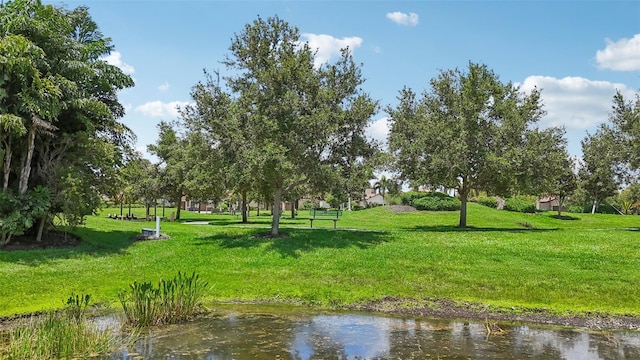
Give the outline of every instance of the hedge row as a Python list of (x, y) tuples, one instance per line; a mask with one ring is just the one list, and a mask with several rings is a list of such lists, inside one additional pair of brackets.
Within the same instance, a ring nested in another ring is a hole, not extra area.
[(460, 201), (456, 198), (450, 196), (446, 194), (438, 192), (423, 192), (412, 191), (402, 194), (401, 199), (402, 204), (406, 205), (410, 205), (414, 207), (418, 210), (433, 211), (455, 211), (460, 210)]

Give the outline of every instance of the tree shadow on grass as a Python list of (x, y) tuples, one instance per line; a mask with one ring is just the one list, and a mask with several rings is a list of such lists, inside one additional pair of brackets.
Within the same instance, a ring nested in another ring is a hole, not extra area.
[(563, 215), (559, 216), (556, 214), (552, 215), (549, 215), (549, 217), (559, 220), (565, 220), (569, 221), (580, 220), (580, 219), (581, 218), (568, 215)]
[(302, 253), (311, 252), (320, 249), (341, 249), (352, 248), (367, 249), (383, 243), (389, 240), (389, 234), (384, 232), (345, 231), (327, 230), (284, 229), (280, 232), (287, 235), (275, 238), (260, 236), (266, 230), (262, 229), (257, 229), (245, 235), (218, 234), (202, 238), (197, 244), (202, 246), (215, 245), (225, 249), (246, 248), (255, 248), (262, 247), (267, 251), (274, 251), (285, 257), (299, 257)]
[(29, 266), (37, 266), (49, 263), (56, 260), (77, 258), (83, 256), (93, 256), (98, 257), (124, 253), (124, 250), (133, 244), (136, 240), (135, 238), (139, 233), (132, 231), (100, 231), (84, 228), (72, 232), (82, 239), (78, 245), (70, 247), (49, 248), (45, 248), (22, 250), (6, 251), (0, 248), (0, 263), (5, 262), (9, 262)]
[(467, 226), (465, 229), (458, 226), (448, 225), (434, 225), (432, 226), (428, 225), (418, 226), (408, 229), (409, 230), (425, 232), (462, 232), (460, 233), (469, 232), (510, 232), (514, 233), (525, 232), (547, 232), (560, 230), (557, 228), (551, 228), (541, 229), (532, 227), (528, 224), (524, 223), (520, 224), (521, 228), (490, 227), (481, 227)]

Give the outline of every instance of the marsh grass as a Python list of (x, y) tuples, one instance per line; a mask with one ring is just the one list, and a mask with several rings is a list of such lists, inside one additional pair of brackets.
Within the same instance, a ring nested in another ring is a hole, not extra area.
[(39, 316), (32, 316), (26, 321), (18, 324), (0, 334), (0, 359), (57, 359), (64, 358), (68, 359), (93, 358), (107, 355), (117, 348), (117, 340), (112, 330), (108, 329), (98, 329), (96, 325), (88, 322), (85, 315), (86, 307), (88, 303), (89, 295), (70, 297), (65, 308), (57, 312), (51, 311)]
[(126, 324), (136, 327), (147, 327), (155, 325), (176, 323), (186, 320), (195, 315), (203, 309), (203, 300), (209, 290), (208, 283), (204, 281), (194, 272), (189, 276), (179, 271), (175, 278), (168, 280), (161, 279), (157, 287), (149, 282), (135, 282), (130, 285), (129, 291), (123, 291), (119, 293), (119, 299), (124, 311)]

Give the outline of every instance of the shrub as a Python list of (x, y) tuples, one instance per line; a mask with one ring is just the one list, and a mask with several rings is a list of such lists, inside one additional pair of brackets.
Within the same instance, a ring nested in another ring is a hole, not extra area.
[(448, 195), (441, 193), (436, 192), (432, 193), (425, 193), (428, 195), (413, 200), (413, 205), (416, 209), (420, 210), (435, 211), (453, 211), (460, 210), (461, 204), (459, 200)]
[(535, 207), (535, 203), (529, 199), (520, 197), (512, 197), (506, 199), (504, 209), (510, 211), (526, 213), (535, 213), (536, 208)]
[(146, 327), (154, 325), (174, 323), (186, 320), (201, 310), (203, 297), (208, 289), (208, 283), (203, 280), (194, 272), (190, 277), (179, 272), (174, 278), (168, 281), (160, 280), (157, 288), (148, 282), (130, 284), (130, 292), (124, 291), (120, 292), (119, 297), (125, 316), (125, 322), (135, 327)]
[(408, 191), (400, 195), (400, 200), (402, 205), (414, 205), (414, 201), (421, 198), (428, 197), (437, 197), (446, 198), (451, 196), (444, 193), (438, 192), (434, 192), (412, 191)]
[(484, 206), (496, 209), (497, 207), (498, 202), (496, 198), (494, 197), (480, 197), (477, 199), (477, 203)]
[(402, 193), (400, 197), (401, 199), (401, 203), (404, 205), (413, 205), (414, 200), (424, 196), (425, 194), (426, 193), (415, 191), (411, 191), (403, 193)]
[(396, 196), (387, 195), (385, 198), (385, 203), (388, 205), (400, 205), (402, 204), (402, 200), (401, 197), (396, 195)]

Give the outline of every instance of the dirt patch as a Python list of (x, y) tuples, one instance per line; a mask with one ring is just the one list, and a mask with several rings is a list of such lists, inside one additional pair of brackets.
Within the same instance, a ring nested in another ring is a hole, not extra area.
[(445, 299), (408, 300), (399, 298), (388, 297), (381, 300), (361, 305), (349, 307), (351, 309), (402, 315), (444, 318), (478, 320), (484, 321), (488, 320), (504, 322), (531, 323), (549, 325), (554, 325), (601, 330), (640, 330), (640, 317), (629, 315), (613, 315), (593, 313), (559, 315), (543, 310), (515, 308), (505, 309), (497, 309), (489, 306), (464, 302), (457, 302)]
[(416, 212), (419, 211), (415, 208), (411, 206), (407, 205), (389, 205), (387, 208), (392, 211), (396, 213), (411, 212)]
[(170, 239), (170, 237), (164, 234), (159, 234), (161, 235), (157, 236), (154, 234), (152, 235), (137, 235), (135, 239), (139, 241), (152, 240), (163, 240)]
[(21, 236), (13, 237), (10, 243), (0, 247), (0, 251), (10, 251), (31, 250), (40, 249), (63, 248), (69, 248), (77, 246), (82, 241), (79, 237), (70, 233), (54, 231), (50, 231), (45, 234), (40, 242), (37, 242), (35, 236), (29, 236), (25, 235)]

